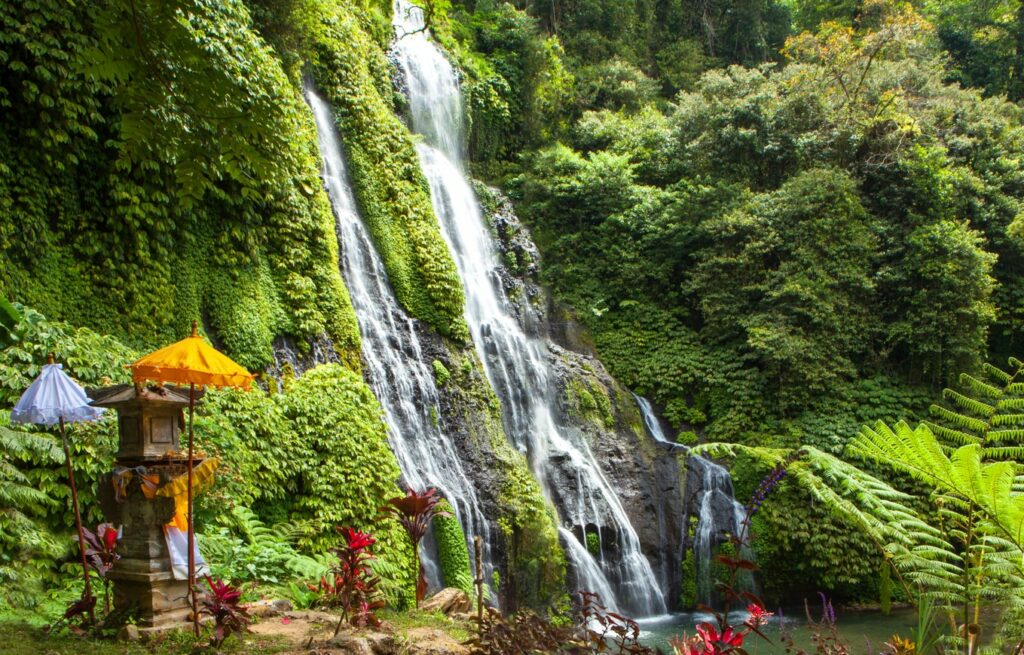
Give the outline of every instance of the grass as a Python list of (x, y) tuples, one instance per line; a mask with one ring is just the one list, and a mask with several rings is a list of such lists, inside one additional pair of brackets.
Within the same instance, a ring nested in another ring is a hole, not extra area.
[[(4, 655), (63, 655), (85, 653), (92, 655), (175, 655), (193, 653), (195, 643), (189, 631), (170, 632), (157, 636), (145, 643), (120, 643), (111, 638), (79, 637), (64, 629), (49, 635), (43, 628), (6, 614), (0, 617), (0, 652)], [(244, 634), (242, 639), (232, 636), (216, 651), (224, 653), (279, 653), (289, 650), (290, 646), (282, 640)]]
[(475, 628), (474, 623), (455, 620), (439, 612), (424, 612), (417, 610), (398, 611), (385, 609), (376, 613), (378, 618), (393, 625), (399, 634), (403, 634), (413, 629), (420, 628), (430, 628), (437, 629), (447, 634), (457, 641), (463, 642), (469, 639)]

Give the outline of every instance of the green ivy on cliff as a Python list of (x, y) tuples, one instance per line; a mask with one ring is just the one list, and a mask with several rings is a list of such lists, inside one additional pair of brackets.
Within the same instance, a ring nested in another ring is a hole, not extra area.
[(293, 42), (298, 51), (290, 54), (306, 61), (317, 85), (334, 108), (354, 188), (361, 211), (386, 268), (397, 299), (410, 314), (430, 324), (442, 334), (464, 341), (469, 335), (463, 319), (463, 288), (432, 208), (428, 185), (421, 171), (411, 135), (394, 113), (392, 83), (384, 49), (371, 35), (373, 12), (357, 13), (349, 3), (312, 0), (297, 3), (277, 19), (293, 27), (294, 39), (281, 39), (281, 49)]
[(70, 4), (53, 0), (31, 0), (0, 8), (0, 108), (0, 251), (5, 260), (0, 287), (11, 299), (35, 306), (50, 315), (119, 336), (132, 345), (151, 346), (183, 335), (191, 319), (205, 316), (231, 355), (254, 370), (270, 364), (272, 339), (289, 335), (302, 344), (327, 333), (346, 364), (358, 368), (359, 336), (354, 313), (337, 269), (337, 244), (329, 205), (320, 183), (315, 133), (308, 110), (277, 59), (252, 28), (248, 12), (242, 2), (155, 2)]
[[(466, 539), (459, 521), (453, 516), (434, 516), (433, 525), (437, 546), (439, 562), (445, 586), (459, 589), (474, 598), (473, 576)], [(445, 511), (453, 512), (446, 499), (441, 505)]]

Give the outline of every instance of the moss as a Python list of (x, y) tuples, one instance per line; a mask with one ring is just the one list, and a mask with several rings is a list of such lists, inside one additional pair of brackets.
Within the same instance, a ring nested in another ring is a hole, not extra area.
[(585, 377), (575, 377), (569, 380), (565, 392), (570, 411), (574, 416), (590, 421), (605, 428), (614, 428), (615, 422), (611, 399), (608, 391), (602, 383), (593, 376), (589, 375)]
[(421, 170), (411, 135), (394, 113), (389, 101), (391, 85), (385, 53), (373, 42), (347, 7), (340, 4), (333, 8), (325, 7), (317, 31), (313, 34), (312, 71), (318, 85), (335, 108), (338, 127), (346, 148), (353, 185), (364, 218), (386, 268), (397, 299), (410, 314), (430, 324), (442, 334), (464, 341), (468, 340), (468, 330), (463, 319), (463, 290), (454, 262), (443, 238), (432, 207), (428, 184)]
[(436, 539), (441, 571), (446, 586), (458, 588), (473, 598), (473, 578), (467, 544), (464, 533), (449, 504), (446, 500), (441, 502), (441, 506), (445, 511), (452, 512), (452, 516), (436, 516), (433, 521), (434, 532)]
[(441, 361), (437, 360), (432, 360), (432, 366), (436, 382), (438, 386), (443, 387), (449, 381), (451, 374)]
[(687, 549), (681, 565), (681, 586), (680, 605), (682, 609), (687, 610), (692, 609), (696, 606), (697, 598), (696, 571), (694, 549)]
[(600, 538), (596, 532), (588, 531), (586, 534), (586, 547), (588, 551), (593, 557), (598, 558), (601, 553), (601, 549)]
[(681, 431), (676, 438), (676, 443), (688, 446), (693, 446), (699, 444), (699, 437), (696, 432), (692, 431)]
[(545, 608), (557, 603), (560, 596), (565, 593), (566, 559), (559, 540), (557, 517), (553, 506), (544, 499), (537, 481), (531, 475), (521, 454), (507, 471), (501, 491), (503, 513), (498, 522), (509, 553), (510, 564), (505, 582), (506, 589), (503, 595), (515, 604), (538, 608)]
[(456, 396), (455, 411), (460, 412), (476, 448), (483, 452), (500, 481), (498, 506), (501, 510), (498, 523), (506, 554), (505, 575), (492, 581), (492, 588), (511, 606), (527, 606), (543, 612), (558, 603), (565, 592), (566, 559), (559, 539), (557, 518), (554, 508), (544, 497), (539, 485), (532, 475), (525, 457), (511, 446), (504, 432), (500, 404), (487, 381), (475, 351), (470, 348), (450, 351), (450, 360), (458, 374), (452, 377), (449, 388)]

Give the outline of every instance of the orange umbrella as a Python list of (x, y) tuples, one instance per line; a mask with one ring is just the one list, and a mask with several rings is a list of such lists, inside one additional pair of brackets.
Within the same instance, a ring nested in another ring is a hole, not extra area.
[(197, 323), (193, 320), (191, 336), (145, 356), (130, 365), (133, 381), (138, 382), (154, 381), (160, 383), (189, 384), (190, 391), (187, 470), (188, 474), (187, 494), (188, 540), (188, 584), (191, 598), (194, 632), (198, 637), (199, 627), (197, 600), (195, 592), (195, 542), (193, 516), (193, 425), (196, 386), (234, 387), (248, 389), (254, 377), (245, 369), (207, 344), (197, 333)]

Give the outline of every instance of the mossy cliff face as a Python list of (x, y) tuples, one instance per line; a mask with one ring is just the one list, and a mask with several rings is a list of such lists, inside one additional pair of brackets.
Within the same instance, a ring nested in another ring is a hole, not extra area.
[(386, 268), (396, 297), (411, 315), (426, 322), (443, 335), (462, 341), (468, 340), (468, 330), (463, 320), (463, 289), (453, 261), (441, 234), (431, 204), (428, 184), (422, 173), (410, 133), (395, 114), (389, 65), (385, 53), (370, 37), (350, 9), (341, 2), (331, 7), (325, 2), (322, 23), (316, 33), (310, 64), (317, 85), (334, 107), (340, 134), (344, 143), (354, 189), (362, 213)]
[[(135, 346), (148, 347), (185, 335), (191, 320), (199, 317), (230, 355), (252, 370), (270, 364), (274, 338), (287, 335), (301, 345), (326, 334), (343, 362), (358, 369), (359, 336), (354, 314), (337, 269), (337, 248), (328, 200), (319, 183), (315, 133), (295, 82), (254, 28), (243, 2), (191, 3), (179, 8), (148, 1), (136, 2), (139, 34), (127, 9), (116, 3), (80, 4), (43, 0), (38, 2), (5, 4), (0, 12), (4, 66), (0, 80), (0, 210), (0, 291), (11, 299), (35, 307), (50, 316), (115, 335)], [(178, 62), (174, 93), (164, 88), (171, 60)]]
[(506, 609), (524, 606), (546, 611), (562, 602), (566, 589), (566, 562), (559, 540), (554, 507), (546, 501), (523, 456), (511, 447), (503, 431), (500, 405), (483, 372), (482, 366), (473, 348), (460, 346), (437, 336), (421, 335), (426, 356), (440, 363), (449, 374), (444, 384), (439, 386), (441, 409), (439, 420), (444, 431), (454, 442), (464, 468), (474, 481), (483, 513), (492, 521), (491, 559), (499, 575), (487, 581), (493, 594)]

